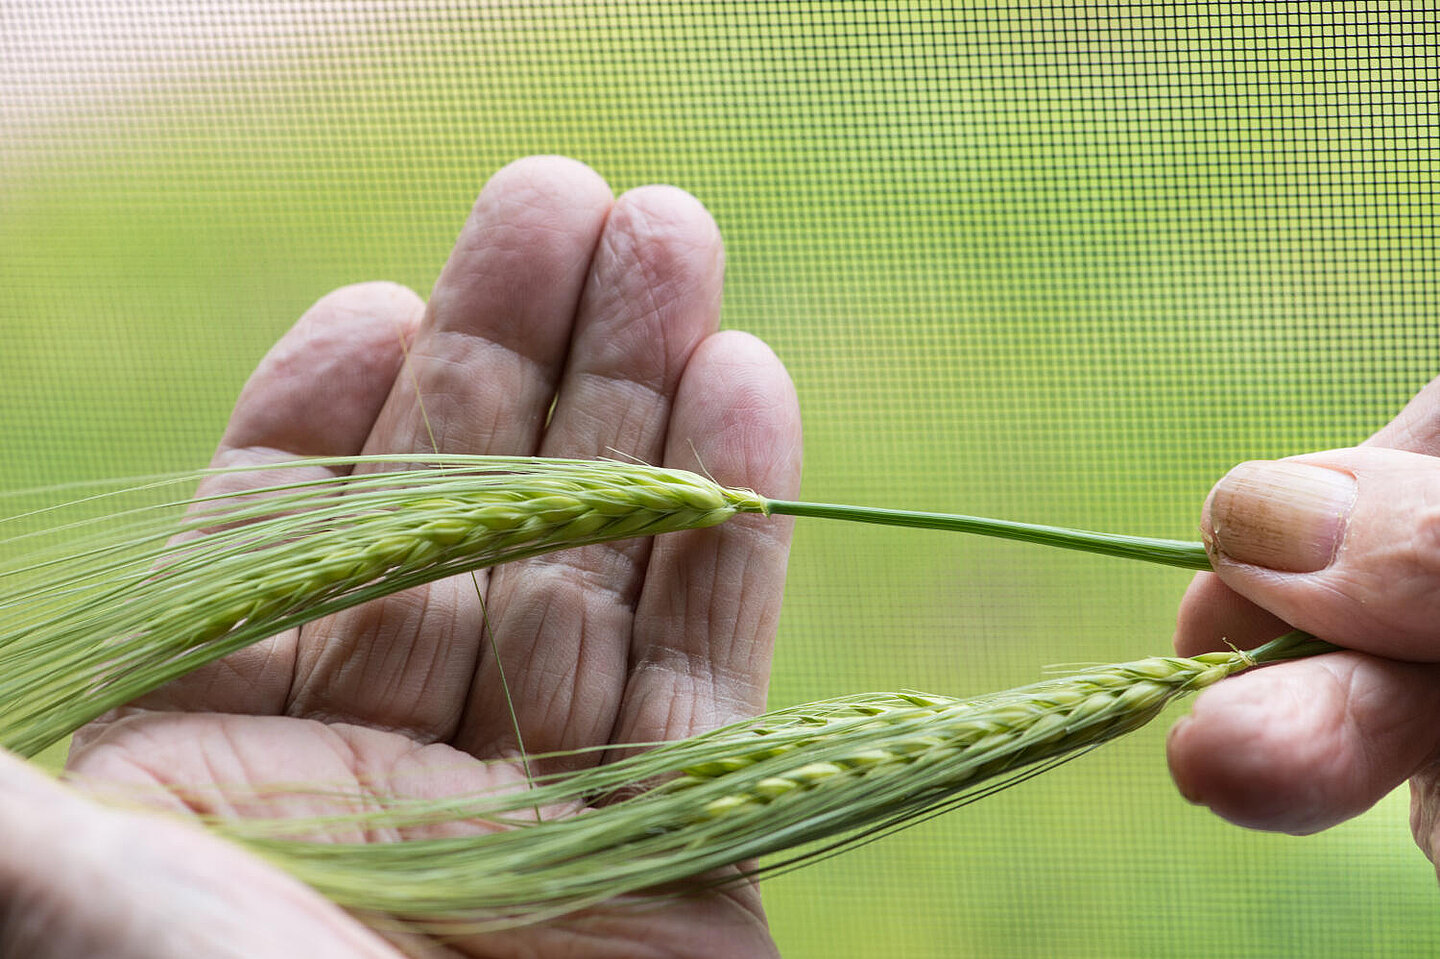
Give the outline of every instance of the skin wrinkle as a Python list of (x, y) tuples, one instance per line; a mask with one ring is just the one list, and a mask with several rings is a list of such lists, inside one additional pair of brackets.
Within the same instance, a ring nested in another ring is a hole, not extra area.
[[(637, 678), (647, 677), (637, 716), (646, 717), (651, 711), (649, 705), (658, 701), (664, 707), (664, 723), (657, 723), (653, 717), (640, 724), (643, 728), (665, 729), (678, 736), (692, 735), (754, 714), (753, 704), (745, 698), (723, 690), (750, 687), (749, 681), (739, 682), (733, 673), (703, 662), (703, 658), (674, 647), (652, 650), (652, 655), (634, 665), (633, 672)], [(684, 713), (675, 713), (676, 703), (686, 702)]]
[[(541, 384), (541, 388), (532, 393), (552, 393), (557, 379), (554, 350), (548, 356), (540, 350), (522, 350), (475, 331), (455, 329), (433, 329), (427, 332), (424, 345), (411, 350), (411, 361), (424, 369), (424, 378), (435, 376), (438, 372), (456, 373), (462, 378), (468, 378), (478, 366), (490, 367), (498, 355), (512, 368), (508, 371), (519, 375), (524, 382)], [(427, 387), (434, 387), (421, 378), (421, 387), (427, 406), (432, 398)]]
[[(582, 604), (576, 611), (581, 626), (560, 635), (574, 636), (574, 648), (564, 650), (562, 654), (540, 657), (534, 644), (526, 647), (526, 658), (517, 671), (526, 678), (524, 686), (512, 690), (523, 728), (529, 724), (533, 732), (525, 734), (527, 750), (537, 752), (594, 742), (592, 735), (606, 732), (604, 718), (612, 709), (597, 709), (597, 720), (576, 736), (574, 726), (564, 725), (567, 735), (563, 740), (533, 735), (534, 725), (553, 729), (556, 716), (574, 717), (578, 690), (602, 688), (597, 675), (570, 668), (569, 662), (581, 660), (589, 629), (584, 625), (586, 614)], [(497, 724), (489, 740), (477, 744), (470, 751), (480, 754), (499, 752), (514, 756), (515, 747), (513, 725), (507, 720), (503, 725)], [(540, 609), (538, 621), (533, 630), (534, 635), (555, 634), (549, 623), (556, 604), (550, 603)], [(507, 676), (516, 671), (511, 663), (506, 668)], [(604, 683), (606, 690), (616, 684)]]
[(607, 431), (615, 436), (631, 439), (634, 447), (647, 448), (663, 437), (668, 423), (668, 409), (664, 395), (648, 384), (637, 383), (622, 375), (599, 370), (576, 371), (571, 378), (578, 380), (572, 398), (570, 414), (602, 428), (587, 432), (598, 434)]
[[(462, 697), (440, 695), (448, 685), (465, 688), (477, 665), (478, 643), (456, 641), (461, 635), (480, 634), (482, 617), (475, 599), (474, 585), (466, 574), (392, 596), (390, 601), (349, 610), (307, 638), (311, 648), (320, 651), (308, 660), (308, 669), (298, 677), (286, 711), (290, 715), (361, 723), (400, 733), (423, 743), (451, 738), (459, 722)], [(427, 624), (426, 642), (407, 642), (402, 638), (419, 633), (422, 623)], [(438, 592), (443, 592), (449, 612), (431, 610)], [(335, 629), (350, 637), (339, 646), (330, 636)], [(473, 613), (474, 625), (466, 625), (466, 610)], [(349, 709), (336, 704), (348, 698), (353, 702)]]
[[(407, 605), (400, 608), (410, 614), (403, 619), (416, 622), (448, 619), (448, 636), (440, 636), (436, 642), (413, 644), (395, 643), (387, 644), (389, 662), (384, 670), (384, 688), (379, 698), (379, 705), (390, 703), (394, 712), (394, 700), (406, 704), (422, 700), (424, 691), (431, 685), (430, 680), (444, 675), (447, 671), (442, 667), (448, 662), (443, 651), (455, 646), (454, 637), (460, 626), (451, 616), (432, 617), (434, 589), (418, 590), (413, 599), (414, 607)], [(439, 716), (417, 716), (406, 723), (393, 726), (391, 731), (404, 732), (417, 741), (430, 742), (446, 738), (447, 722), (442, 718), (446, 710), (442, 708)], [(471, 585), (468, 577), (461, 577), (451, 583), (451, 588), (465, 592)], [(377, 629), (384, 630), (384, 619), (395, 611), (395, 606), (385, 603)], [(406, 625), (403, 621), (399, 626), (392, 626), (387, 632), (392, 636), (404, 634)], [(423, 674), (415, 675), (422, 668)]]
[[(1346, 730), (1351, 726), (1345, 709), (1338, 710), (1328, 709), (1317, 715), (1311, 704), (1320, 702), (1331, 703), (1344, 695), (1344, 686), (1333, 673), (1327, 673), (1329, 681), (1324, 690), (1314, 689), (1310, 697), (1301, 697), (1294, 688), (1287, 686), (1286, 691), (1293, 704), (1287, 709), (1278, 710), (1280, 723), (1288, 716), (1298, 715), (1319, 721), (1309, 732), (1308, 747), (1301, 755), (1305, 760), (1338, 770), (1348, 758), (1349, 746)], [(1326, 800), (1322, 783), (1318, 778), (1303, 775), (1286, 777), (1298, 789), (1290, 816), (1294, 821), (1285, 831), (1300, 834), (1313, 833), (1324, 826), (1316, 819), (1323, 816)], [(1322, 749), (1318, 743), (1330, 743), (1332, 748)]]
[[(643, 187), (627, 192), (618, 200), (609, 220), (605, 236), (612, 241), (605, 249), (614, 254), (611, 259), (621, 271), (615, 278), (617, 289), (638, 290), (658, 301), (666, 301), (679, 285), (675, 280), (715, 273), (722, 245), (712, 218), (697, 201), (681, 191), (663, 187)], [(705, 235), (692, 240), (697, 226)]]
[[(538, 650), (533, 646), (527, 650), (527, 663), (524, 671), (530, 681), (520, 692), (520, 701), (517, 705), (517, 712), (524, 714), (537, 714), (544, 718), (544, 725), (548, 726), (550, 718), (558, 713), (568, 715), (570, 710), (569, 704), (557, 709), (556, 698), (575, 678), (568, 668), (556, 668), (551, 658), (537, 658)], [(551, 603), (541, 612), (536, 631), (537, 635), (554, 634), (554, 630), (545, 628), (556, 605)], [(509, 750), (517, 749), (519, 745), (513, 742), (513, 730), (507, 728), (503, 742)], [(545, 751), (537, 744), (527, 741), (527, 747), (532, 751)], [(576, 642), (582, 642), (583, 630), (575, 630)], [(583, 608), (577, 611), (583, 623)], [(522, 714), (522, 734), (525, 719)]]
[[(627, 194), (619, 200), (603, 235), (590, 288), (605, 291), (606, 300), (587, 306), (589, 311), (602, 318), (609, 335), (593, 354), (605, 364), (628, 369), (630, 380), (662, 394), (672, 394), (689, 356), (701, 339), (683, 307), (694, 300), (693, 293), (710, 291), (695, 315), (718, 315), (719, 280), (713, 258), (697, 264), (695, 254), (720, 245), (712, 219), (695, 202), (677, 191), (644, 189)], [(689, 241), (690, 231), (700, 225), (707, 237), (699, 242)], [(685, 209), (677, 212), (662, 204), (674, 204), (681, 197)], [(679, 330), (688, 334), (685, 342), (673, 341)]]
[[(211, 791), (207, 793), (186, 795), (173, 790), (184, 790), (190, 784), (189, 779), (166, 774), (164, 765), (151, 763), (158, 761), (162, 763), (166, 758), (163, 742), (159, 744), (160, 750), (113, 750), (121, 762), (129, 769), (140, 773), (148, 780), (162, 787), (165, 796), (171, 796), (179, 809), (199, 813), (212, 813), (226, 815), (238, 815), (239, 811), (224, 791)], [(149, 734), (154, 725), (147, 723), (141, 729), (142, 736), (153, 741), (154, 737)], [(204, 768), (211, 769), (212, 765), (202, 749)], [(217, 783), (229, 780), (211, 780)]]
[(1440, 846), (1440, 766), (1433, 758), (1411, 778), (1411, 805), (1410, 816), (1412, 836), (1427, 858), (1436, 868), (1437, 878), (1440, 878), (1440, 866), (1437, 862), (1437, 850)]
[(560, 551), (526, 560), (523, 574), (527, 579), (534, 576), (550, 578), (549, 591), (567, 591), (576, 594), (597, 592), (609, 596), (617, 607), (633, 609), (641, 591), (643, 576), (651, 551), (650, 543), (646, 538), (614, 541)]
[[(594, 316), (593, 326), (605, 328), (607, 334), (592, 354), (600, 363), (597, 370), (609, 366), (626, 369), (628, 380), (661, 396), (670, 392), (684, 365), (674, 370), (668, 360), (676, 354), (670, 320), (676, 313), (668, 307), (685, 299), (683, 291), (677, 290), (665, 300), (657, 298), (654, 291), (642, 288), (613, 293), (601, 303), (584, 303), (581, 312)], [(641, 270), (649, 270), (642, 257), (635, 266)], [(680, 349), (685, 357), (693, 347), (692, 343)]]
[(1413, 555), (1414, 571), (1411, 575), (1417, 579), (1424, 579), (1433, 582), (1440, 577), (1440, 489), (1433, 484), (1427, 484), (1420, 487), (1422, 499), (1418, 509), (1412, 510), (1409, 515), (1410, 523), (1408, 527), (1410, 535), (1409, 552)]
[[(1363, 790), (1365, 782), (1373, 770), (1384, 768), (1383, 755), (1378, 747), (1380, 742), (1389, 738), (1395, 724), (1380, 724), (1375, 722), (1376, 716), (1383, 716), (1383, 711), (1375, 711), (1365, 683), (1357, 682), (1363, 666), (1357, 663), (1348, 671), (1342, 692), (1341, 726), (1350, 751), (1359, 755), (1360, 761), (1349, 766), (1351, 788), (1358, 792)], [(1374, 731), (1375, 739), (1365, 735), (1367, 728)]]
[[(556, 329), (530, 321), (545, 314), (551, 297), (574, 303), (586, 279), (596, 242), (614, 201), (608, 188), (597, 175), (577, 163), (547, 160), (510, 165), (495, 174), (480, 194), (430, 298), (436, 317), (473, 316), (478, 312), (473, 300), (478, 290), (494, 295), (498, 306), (517, 304), (522, 306), (506, 329), (524, 337), (558, 339)], [(549, 281), (540, 288), (544, 303), (531, 296), (530, 280), (539, 275), (549, 275)], [(568, 199), (563, 206), (555, 201), (562, 196)]]
[[(412, 729), (412, 737), (423, 742), (448, 741), (455, 733), (461, 720), (461, 704), (453, 699), (448, 699), (432, 720), (423, 727)], [(438, 648), (432, 647), (433, 652), (427, 659), (424, 676), (419, 676), (415, 693), (416, 700), (424, 698), (427, 690), (441, 686), (449, 673), (449, 661), (439, 654)], [(422, 619), (429, 611), (429, 595), (428, 591), (421, 611)], [(465, 577), (478, 592), (479, 580)], [(471, 671), (478, 665), (478, 657), (472, 661)], [(480, 629), (484, 630), (483, 617)]]
[[(1348, 696), (1354, 687), (1355, 671), (1352, 663), (1340, 677), (1329, 671), (1330, 684), (1322, 701), (1329, 703), (1338, 701), (1339, 709), (1327, 709), (1311, 732), (1311, 754), (1315, 756), (1320, 766), (1327, 767), (1327, 774), (1317, 778), (1302, 775), (1293, 779), (1301, 784), (1303, 792), (1301, 807), (1305, 812), (1297, 827), (1286, 831), (1302, 834), (1318, 832), (1331, 824), (1328, 813), (1335, 800), (1327, 794), (1326, 783), (1355, 778), (1350, 773), (1354, 765), (1359, 728)], [(1306, 714), (1306, 707), (1302, 704), (1294, 708), (1301, 716)], [(1321, 749), (1318, 743), (1331, 743), (1332, 749)]]
[[(532, 453), (541, 417), (525, 413), (553, 389), (553, 381), (540, 362), (529, 359), (475, 335), (451, 332), (445, 339), (464, 341), (466, 357), (438, 362), (424, 356), (415, 362), (426, 364), (426, 373), (417, 375), (426, 415), (440, 452), (467, 448), (467, 438), (477, 432), (477, 417), (486, 417), (484, 433), (501, 438), (502, 445), (515, 446)], [(478, 354), (499, 351), (510, 368), (481, 383), (476, 381), (472, 371), (479, 366), (493, 367), (495, 358), (479, 359)], [(429, 432), (422, 421), (411, 448), (432, 452)]]
[[(395, 284), (355, 284), (321, 298), (298, 322), (294, 338), (286, 337), (268, 354), (257, 374), (267, 394), (296, 393), (313, 398), (317, 384), (325, 384), (326, 403), (307, 402), (307, 417), (339, 417), (323, 429), (306, 428), (298, 437), (289, 433), (294, 424), (274, 406), (248, 403), (243, 393), (235, 419), (226, 432), (226, 439), (235, 432), (268, 435), (273, 440), (283, 435), (290, 439), (283, 447), (290, 453), (319, 454), (348, 451), (347, 436), (357, 445), (385, 402), (386, 391), (373, 386), (392, 382), (403, 360), (403, 344), (413, 339), (425, 306), (415, 293)], [(303, 439), (320, 439), (320, 448), (310, 448)], [(378, 292), (384, 301), (383, 308), (371, 300)], [(353, 386), (337, 398), (335, 389)], [(334, 343), (333, 351), (318, 347)]]
[[(1398, 742), (1403, 753), (1413, 750), (1417, 742), (1407, 721), (1408, 713), (1401, 715), (1389, 709), (1390, 699), (1385, 690), (1381, 661), (1356, 655), (1345, 660), (1346, 670), (1337, 694), (1340, 700), (1337, 738), (1344, 742), (1345, 750), (1334, 750), (1335, 780), (1345, 782), (1354, 798), (1349, 816), (1368, 808), (1383, 795), (1374, 784), (1378, 784), (1386, 792), (1403, 781), (1415, 766), (1413, 762), (1398, 770), (1390, 757)], [(1435, 732), (1428, 732), (1423, 761), (1435, 754), (1438, 743)], [(1433, 694), (1430, 705), (1435, 706)]]
[[(128, 789), (139, 788), (145, 796), (147, 808), (168, 809), (177, 812), (205, 812), (209, 811), (181, 798), (170, 788), (182, 784), (140, 760), (141, 753), (101, 741), (87, 748), (88, 765), (101, 770), (118, 766), (124, 772), (119, 775), (109, 774), (101, 776), (81, 775), (68, 772), (62, 777), (64, 781), (81, 788), (93, 780), (97, 788), (103, 788), (103, 783), (119, 782)], [(146, 792), (147, 788), (153, 788), (153, 792)]]
[[(581, 731), (570, 739), (587, 744), (605, 742), (610, 738), (620, 697), (615, 691), (623, 690), (624, 677), (606, 675), (607, 682), (600, 685), (598, 671), (588, 668), (592, 660), (604, 658), (596, 648), (598, 631), (591, 626), (591, 605), (582, 601), (580, 608), (580, 625), (574, 658), (575, 668), (569, 679), (568, 687), (563, 681), (554, 683), (552, 701), (566, 691), (561, 709), (550, 711), (549, 723), (563, 716), (559, 728)], [(627, 604), (621, 608), (621, 615), (633, 622), (633, 612)], [(590, 700), (601, 699), (598, 709)], [(587, 721), (583, 718), (587, 712), (593, 718)], [(594, 760), (580, 760), (587, 765)], [(607, 691), (597, 695), (595, 689)], [(586, 708), (577, 708), (583, 702)]]

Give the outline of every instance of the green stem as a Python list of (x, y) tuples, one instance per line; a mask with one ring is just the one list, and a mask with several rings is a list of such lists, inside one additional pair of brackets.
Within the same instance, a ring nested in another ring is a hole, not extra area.
[(1194, 570), (1212, 569), (1202, 543), (1122, 535), (961, 515), (788, 501), (770, 500), (766, 502), (767, 513), (802, 517), (825, 518), (893, 526), (923, 528), (970, 533), (1109, 555)]
[(1257, 665), (1304, 657), (1339, 650), (1337, 646), (1319, 639), (1304, 631), (1296, 630), (1283, 635), (1247, 652), (1245, 655)]

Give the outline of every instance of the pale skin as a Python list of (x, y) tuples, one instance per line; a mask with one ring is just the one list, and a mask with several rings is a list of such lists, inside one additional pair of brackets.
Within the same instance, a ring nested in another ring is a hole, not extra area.
[(1294, 625), (1347, 648), (1342, 652), (1268, 667), (1219, 684), (1198, 696), (1191, 715), (1174, 726), (1167, 745), (1172, 773), (1183, 794), (1243, 826), (1294, 833), (1314, 833), (1357, 815), (1409, 779), (1414, 838), (1433, 863), (1440, 857), (1440, 597), (1440, 384), (1430, 383), (1388, 424), (1358, 448), (1311, 454), (1282, 462), (1241, 465), (1219, 483), (1207, 501), (1202, 525), (1218, 572), (1201, 574), (1185, 595), (1175, 645), (1182, 655), (1233, 645), (1248, 648)]
[[(321, 454), (424, 451), (614, 455), (707, 470), (718, 479), (784, 499), (797, 489), (801, 439), (794, 392), (779, 362), (758, 340), (717, 330), (722, 255), (715, 225), (690, 196), (654, 187), (615, 197), (595, 174), (574, 162), (545, 157), (512, 164), (488, 184), (428, 302), (389, 284), (348, 287), (320, 300), (262, 363), (242, 395), (216, 461), (235, 464)], [(1206, 690), (1169, 739), (1169, 762), (1182, 793), (1246, 827), (1313, 832), (1355, 815), (1410, 778), (1416, 840), (1433, 860), (1440, 845), (1440, 608), (1440, 384), (1432, 384), (1365, 446), (1301, 459), (1357, 483), (1337, 513), (1293, 503), (1298, 473), (1266, 485), (1272, 466), (1246, 467), (1216, 487), (1202, 521), (1219, 573), (1199, 576), (1183, 602), (1175, 645), (1181, 653), (1257, 644), (1295, 625), (1354, 650), (1261, 669)], [(524, 776), (517, 764), (481, 767), (476, 757), (514, 756), (515, 741), (473, 583), (466, 577), (333, 618), (201, 671), (81, 733), (69, 766), (83, 786), (358, 780), (410, 794), (438, 795)], [(749, 517), (709, 530), (516, 565), (479, 580), (529, 750), (682, 736), (762, 708), (790, 533), (784, 522)], [(396, 947), (285, 875), (184, 823), (103, 807), (0, 754), (0, 954), (35, 957), (396, 957)], [(411, 937), (405, 947), (450, 956), (773, 956), (756, 889), (739, 883), (722, 894), (643, 914), (597, 913), (508, 934), (437, 943)], [(1268, 568), (1237, 560), (1228, 550), (1258, 546)]]
[[(80, 732), (68, 770), (81, 789), (315, 781), (432, 797), (523, 779), (514, 725), (530, 752), (677, 738), (763, 709), (790, 539), (788, 521), (740, 517), (713, 529), (572, 551), (441, 582), (322, 620), (201, 670)], [(718, 332), (724, 258), (718, 228), (701, 204), (678, 189), (646, 186), (617, 197), (597, 174), (573, 160), (531, 157), (499, 171), (484, 188), (427, 303), (408, 290), (383, 282), (347, 287), (319, 300), (263, 360), (241, 395), (215, 459), (220, 464), (267, 462), (316, 455), (429, 451), (586, 457), (617, 456), (705, 471), (723, 483), (787, 497), (798, 493), (801, 441), (797, 398), (784, 368), (765, 344), (741, 332)], [(8, 756), (0, 760), (0, 843), (35, 855), (6, 857), (0, 873), (4, 955), (127, 957), (399, 956), (396, 946), (286, 876), (186, 824), (103, 808), (42, 778)], [(774, 956), (755, 885), (744, 881), (655, 910), (594, 912), (519, 930), (442, 942), (411, 933), (406, 950), (445, 956)], [(493, 648), (498, 649), (517, 715), (506, 707)], [(314, 811), (298, 800), (281, 812)]]

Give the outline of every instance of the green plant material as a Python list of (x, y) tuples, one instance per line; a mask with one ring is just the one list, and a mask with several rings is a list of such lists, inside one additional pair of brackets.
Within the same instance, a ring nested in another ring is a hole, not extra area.
[[(715, 871), (760, 856), (787, 854), (768, 869), (786, 868), (873, 838), (1003, 788), (1151, 721), (1171, 700), (1256, 665), (1334, 649), (1297, 631), (1250, 652), (1211, 653), (1192, 658), (1158, 657), (1105, 666), (972, 700), (913, 693), (861, 695), (784, 709), (575, 773), (554, 776), (530, 789), (434, 801), (397, 802), (381, 809), (324, 819), (226, 821), (213, 825), (350, 909), (453, 928), (479, 929), (532, 922), (628, 895), (642, 904), (687, 888), (682, 881), (703, 876), (690, 891), (755, 874)], [(363, 845), (321, 839), (336, 826), (397, 829), (462, 820), (475, 826), (474, 835)], [(585, 807), (577, 816), (536, 821), (532, 809)], [(644, 893), (664, 884), (665, 894)]]
[[(332, 612), (455, 573), (587, 543), (711, 526), (740, 513), (816, 516), (974, 532), (1191, 567), (1204, 563), (1200, 545), (935, 514), (771, 501), (688, 472), (623, 463), (469, 456), (335, 458), (153, 478), (128, 491), (159, 500), (129, 509), (110, 493), (5, 520), (0, 529), (44, 521), (41, 533), (15, 532), (2, 542), (19, 554), (0, 568), (0, 745), (30, 756), (104, 711), (243, 646)], [(355, 911), (457, 929), (526, 923), (614, 899), (653, 901), (658, 886), (705, 887), (747, 875), (732, 867), (760, 856), (781, 856), (766, 868), (784, 868), (872, 838), (1004, 787), (1148, 722), (1172, 699), (1249, 667), (1333, 648), (1296, 632), (1253, 651), (1149, 659), (1101, 667), (971, 701), (915, 693), (856, 696), (783, 710), (681, 741), (659, 744), (614, 762), (540, 779), (530, 788), (428, 801), (349, 797), (356, 812), (319, 819), (215, 821), (210, 824)], [(360, 845), (334, 840), (336, 826), (400, 833), (433, 824), (470, 824), (469, 835)], [(198, 480), (241, 490), (188, 498), (175, 491)], [(553, 809), (583, 810), (570, 817), (539, 816)]]
[(767, 500), (766, 512), (778, 515), (835, 519), (873, 524), (961, 532), (1108, 555), (1195, 570), (1210, 570), (1211, 566), (1203, 543), (1106, 533), (964, 515), (788, 501)]
[[(432, 456), (408, 459), (427, 468), (335, 476), (122, 511), (119, 515), (61, 524), (35, 549), (0, 569), (0, 584), (18, 584), (0, 596), (0, 746), (32, 756), (95, 717), (208, 662), (269, 636), (341, 609), (455, 573), (584, 544), (714, 525), (741, 510), (763, 511), (763, 499), (744, 491), (728, 490), (692, 473), (611, 462)], [(387, 462), (382, 459), (351, 458), (282, 464), (333, 469)], [(163, 489), (197, 480), (194, 473), (151, 481), (146, 488)], [(8, 543), (23, 547), (35, 537), (21, 535)]]
[[(715, 525), (738, 513), (782, 513), (965, 531), (1201, 568), (1205, 551), (1198, 545), (976, 518), (768, 500), (748, 490), (728, 489), (694, 473), (619, 462), (440, 455), (311, 459), (225, 471), (201, 471), (149, 479), (128, 493), (173, 494), (157, 504), (105, 512), (116, 496), (103, 493), (51, 511), (11, 518), (7, 523), (44, 516), (52, 521), (44, 536), (20, 532), (2, 543), (19, 554), (0, 568), (0, 746), (30, 757), (101, 714), (223, 655), (326, 614), (455, 573), (585, 544)], [(244, 479), (244, 492), (186, 498), (177, 491), (200, 480)], [(255, 478), (277, 469), (327, 471), (323, 479), (255, 486)], [(99, 515), (70, 521), (69, 512), (86, 510)], [(361, 466), (385, 472), (350, 473)]]

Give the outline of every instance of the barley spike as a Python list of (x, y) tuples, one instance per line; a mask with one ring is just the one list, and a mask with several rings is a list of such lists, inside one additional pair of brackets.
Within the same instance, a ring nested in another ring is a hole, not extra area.
[[(72, 560), (26, 559), (0, 572), (0, 583), (8, 576), (50, 574), (42, 581), (0, 599), (0, 746), (30, 756), (102, 713), (219, 657), (276, 633), (373, 598), (462, 572), (574, 546), (715, 525), (740, 511), (760, 512), (764, 501), (751, 492), (724, 488), (694, 473), (614, 462), (430, 456), (424, 468), (247, 489), (243, 495), (206, 496), (189, 502), (183, 518), (156, 520), (146, 511), (128, 533), (102, 529), (92, 545), (77, 539)], [(73, 571), (62, 587), (49, 581)], [(339, 461), (305, 461), (354, 465), (358, 457)]]
[[(928, 694), (870, 694), (783, 709), (611, 763), (542, 782), (532, 791), (393, 805), (383, 810), (320, 821), (230, 821), (215, 826), (351, 909), (477, 928), (522, 924), (630, 894), (648, 902), (644, 890), (709, 874), (699, 888), (742, 877), (713, 871), (760, 856), (787, 856), (767, 868), (782, 868), (897, 828), (982, 795), (1146, 724), (1174, 699), (1256, 665), (1334, 649), (1302, 633), (1293, 633), (1253, 651), (1204, 654), (1193, 658), (1157, 657), (1096, 668), (969, 701)], [(468, 821), (490, 827), (471, 836), (361, 846), (296, 837), (342, 823), (411, 827), (439, 821)], [(575, 817), (537, 822), (525, 815), (531, 808), (586, 802), (590, 807)], [(635, 793), (636, 784), (659, 782), (651, 790)]]

